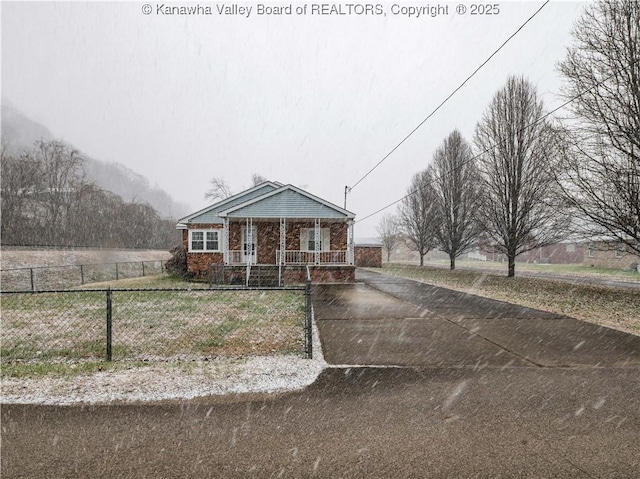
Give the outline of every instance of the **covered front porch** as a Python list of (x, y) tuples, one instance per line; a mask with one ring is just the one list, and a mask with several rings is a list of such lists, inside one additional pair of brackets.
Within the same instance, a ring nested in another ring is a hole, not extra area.
[(224, 218), (222, 253), (224, 265), (273, 265), (280, 266), (303, 265), (354, 265), (353, 221), (322, 218), (280, 218), (276, 220), (269, 218)]
[(354, 256), (353, 223), (352, 219), (320, 218), (267, 218), (263, 217), (233, 218), (225, 217), (224, 221), (223, 236), (223, 268), (217, 267), (211, 276), (220, 282), (250, 286), (281, 286), (285, 284), (302, 283), (306, 282), (306, 268), (308, 265), (312, 281), (331, 282), (345, 282), (354, 281)]

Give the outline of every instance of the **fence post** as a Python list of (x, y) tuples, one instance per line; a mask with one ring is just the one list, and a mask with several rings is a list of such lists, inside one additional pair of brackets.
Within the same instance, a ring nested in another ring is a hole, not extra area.
[(312, 330), (312, 315), (311, 292), (311, 280), (309, 268), (307, 265), (306, 271), (307, 275), (306, 279), (305, 294), (305, 333), (306, 353), (308, 359), (312, 359), (313, 355)]
[(146, 262), (142, 261), (142, 275), (144, 278), (145, 274), (145, 263)]
[(111, 362), (112, 358), (112, 292), (109, 287), (106, 292), (106, 360)]
[(81, 284), (82, 286), (84, 283), (84, 274), (83, 265), (80, 265)]
[(33, 268), (30, 268), (30, 276), (31, 290), (34, 291), (35, 291), (34, 274)]

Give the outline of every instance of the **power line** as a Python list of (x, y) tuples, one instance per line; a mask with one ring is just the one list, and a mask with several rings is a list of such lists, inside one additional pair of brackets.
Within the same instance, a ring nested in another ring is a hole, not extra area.
[(534, 13), (511, 35), (479, 66), (450, 94), (423, 120), (407, 135), (386, 155), (382, 159), (351, 187), (345, 187), (345, 208), (346, 206), (346, 195), (361, 182), (379, 166), (390, 156), (407, 140), (425, 123), (477, 73), (481, 69), (513, 38), (547, 5), (550, 0), (548, 0)]
[[(586, 90), (585, 90), (571, 98), (564, 103), (544, 115), (534, 122), (521, 128), (518, 132), (522, 132), (536, 125), (548, 117), (584, 95), (594, 89), (613, 78), (618, 72), (614, 72), (609, 76)], [(423, 188), (439, 180), (448, 175), (452, 174), (456, 170), (451, 170), (433, 178), (423, 185), (415, 190), (408, 193), (401, 198), (356, 221), (357, 224), (393, 206), (411, 196), (417, 193)], [(507, 141), (506, 137), (505, 139), (490, 146), (476, 155), (461, 163), (459, 166), (460, 167), (475, 160), (496, 147)]]

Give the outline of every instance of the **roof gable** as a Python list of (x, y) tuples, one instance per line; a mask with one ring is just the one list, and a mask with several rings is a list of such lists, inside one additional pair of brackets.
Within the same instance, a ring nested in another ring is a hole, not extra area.
[(263, 183), (211, 205), (179, 220), (177, 225), (192, 224), (222, 224), (223, 222), (219, 215), (220, 212), (269, 193), (281, 187), (282, 184), (275, 182), (263, 182)]
[(280, 188), (220, 212), (220, 217), (239, 218), (313, 218), (342, 219), (355, 218), (354, 214), (292, 185), (285, 185)]

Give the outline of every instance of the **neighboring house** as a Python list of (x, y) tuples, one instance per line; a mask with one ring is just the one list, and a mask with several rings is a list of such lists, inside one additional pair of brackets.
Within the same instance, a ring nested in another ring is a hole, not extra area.
[(354, 281), (355, 273), (353, 235), (354, 214), (292, 185), (285, 185), (275, 182), (264, 182), (179, 220), (177, 228), (182, 230), (184, 247), (187, 252), (187, 270), (195, 276), (206, 277), (221, 283), (268, 284), (273, 283), (278, 284), (303, 282), (309, 265), (312, 280), (320, 282), (345, 282)]
[[(583, 241), (569, 240), (535, 249), (521, 254), (516, 258), (517, 262), (524, 263), (549, 264), (582, 264), (588, 266), (629, 270), (637, 270), (640, 263), (640, 257), (634, 253), (622, 243), (604, 239), (594, 239), (590, 241)], [(468, 258), (485, 261), (506, 262), (506, 256), (501, 253), (493, 252), (488, 249), (476, 249), (468, 254)]]
[(549, 245), (540, 247), (518, 255), (517, 262), (525, 263), (546, 264), (579, 264), (583, 262), (584, 253), (583, 252), (583, 246), (580, 242), (568, 240)]
[(617, 242), (604, 239), (606, 240), (595, 240), (585, 243), (583, 247), (583, 264), (589, 266), (629, 270), (634, 270), (640, 273), (640, 256), (632, 252), (631, 248), (621, 242)]

